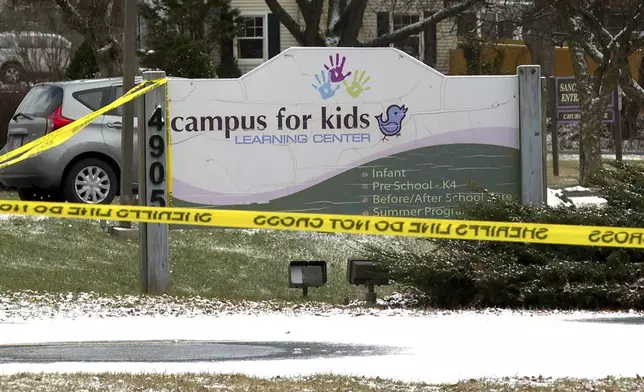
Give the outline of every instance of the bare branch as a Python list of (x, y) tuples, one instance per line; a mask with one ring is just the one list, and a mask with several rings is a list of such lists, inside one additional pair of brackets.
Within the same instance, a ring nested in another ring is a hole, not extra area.
[[(327, 27), (327, 36), (334, 34), (337, 28), (340, 24), (341, 18), (349, 13), (345, 12), (342, 12), (340, 5), (340, 0), (329, 0), (329, 5)], [(345, 9), (349, 10), (356, 1), (349, 0), (345, 8)]]
[[(361, 21), (368, 0), (349, 0), (345, 5), (345, 9), (341, 9), (341, 0), (329, 0), (329, 7), (333, 6), (333, 10), (329, 8), (329, 19), (327, 23), (327, 30), (326, 32), (327, 42), (336, 42), (336, 44), (342, 41), (350, 41), (351, 37), (348, 37), (347, 30), (348, 24), (357, 19), (358, 15)], [(351, 35), (354, 35), (356, 29), (353, 30)], [(355, 38), (357, 42), (357, 36)]]
[[(592, 7), (577, 7), (570, 3), (566, 5), (572, 8), (574, 13), (579, 13), (583, 18), (583, 26), (579, 28), (585, 27), (590, 31), (589, 38), (596, 38), (598, 42), (602, 45), (604, 49), (609, 51), (623, 49), (628, 45), (630, 51), (634, 45), (639, 48), (641, 45), (638, 40), (631, 41), (632, 33), (636, 26), (641, 23), (644, 16), (644, 2), (639, 2), (637, 9), (631, 12), (636, 15), (628, 18), (626, 24), (617, 34), (613, 35), (595, 15), (588, 10)], [(596, 55), (589, 53), (595, 61)], [(623, 48), (617, 48), (620, 44)]]
[(630, 68), (629, 70), (627, 66), (626, 69), (622, 68), (620, 70), (620, 74), (619, 83), (625, 94), (630, 98), (636, 102), (640, 107), (644, 107), (644, 88), (637, 83), (630, 73)]
[(305, 41), (311, 43), (311, 42), (322, 43), (322, 38), (319, 33), (319, 26), (322, 14), (324, 2), (323, 0), (295, 0), (302, 13), (306, 26), (303, 33)]
[(570, 41), (574, 41), (584, 49), (584, 50), (595, 62), (600, 63), (604, 60), (604, 55), (594, 43), (594, 36), (588, 33), (584, 28), (582, 19), (578, 16), (571, 12), (569, 8), (570, 4), (566, 1), (557, 1), (552, 7), (559, 19), (560, 23), (565, 30)]
[(599, 42), (603, 44), (604, 47), (609, 47), (614, 40), (614, 38), (610, 32), (604, 27), (602, 22), (597, 18), (589, 11), (581, 7), (575, 7), (572, 5), (568, 5), (571, 7), (577, 12), (585, 18), (586, 25), (596, 32), (593, 34), (596, 36)]
[(416, 34), (431, 26), (445, 19), (456, 16), (458, 14), (482, 2), (482, 0), (463, 0), (463, 1), (441, 9), (430, 16), (421, 20), (418, 22), (405, 27), (388, 34), (385, 34), (362, 45), (364, 46), (375, 47), (388, 45), (411, 35)]
[(271, 11), (278, 19), (289, 31), (297, 41), (301, 45), (306, 45), (306, 41), (304, 35), (303, 30), (300, 26), (291, 16), (280, 4), (278, 0), (265, 0), (265, 2)]
[(576, 43), (578, 42), (572, 41), (569, 48), (573, 66), (578, 77), (585, 80), (589, 80), (588, 69), (588, 64), (586, 60), (586, 56), (585, 52), (581, 46)]
[(68, 20), (69, 24), (76, 30), (83, 35), (87, 35), (91, 34), (91, 29), (87, 19), (83, 18), (73, 5), (67, 0), (54, 0), (58, 6), (69, 19)]

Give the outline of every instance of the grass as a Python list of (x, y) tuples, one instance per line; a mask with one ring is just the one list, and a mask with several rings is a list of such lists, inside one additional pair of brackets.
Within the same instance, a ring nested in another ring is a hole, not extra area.
[[(328, 264), (328, 282), (326, 286), (309, 290), (309, 299), (336, 304), (345, 304), (352, 300), (363, 299), (364, 288), (351, 286), (346, 281), (346, 259), (359, 253), (362, 237), (329, 234), (215, 229), (170, 230), (170, 286), (168, 294), (175, 296), (199, 296), (224, 300), (274, 300), (297, 301), (302, 299), (300, 290), (288, 288), (288, 262), (294, 260), (325, 260)], [(140, 290), (138, 280), (138, 245), (136, 241), (114, 238), (101, 231), (96, 221), (21, 218), (16, 217), (0, 222), (0, 277), (0, 290), (16, 291), (31, 290), (51, 292), (98, 292), (104, 294), (138, 294)], [(560, 183), (570, 185), (577, 174), (577, 161), (561, 161), (561, 176), (555, 179)], [(373, 240), (394, 244), (413, 240), (378, 237)], [(378, 292), (380, 297), (393, 291), (396, 287), (379, 287)], [(0, 199), (16, 199), (16, 193), (1, 191)]]
[[(564, 188), (579, 185), (579, 161), (563, 160), (559, 160), (559, 176), (555, 177), (553, 174), (552, 160), (549, 159), (547, 165), (547, 183), (549, 188)], [(641, 161), (626, 161), (632, 164), (641, 164)]]
[(299, 392), (303, 391), (312, 392), (343, 391), (361, 392), (384, 391), (432, 391), (455, 392), (481, 392), (485, 391), (506, 392), (534, 392), (559, 391), (563, 392), (588, 391), (624, 392), (641, 391), (644, 387), (644, 382), (640, 379), (621, 379), (609, 378), (601, 380), (578, 380), (566, 379), (551, 381), (536, 378), (498, 382), (472, 380), (450, 385), (436, 385), (404, 383), (378, 379), (332, 376), (325, 375), (296, 379), (281, 378), (265, 379), (255, 378), (238, 375), (220, 375), (198, 374), (175, 375), (139, 374), (30, 374), (0, 376), (0, 389), (18, 392), (66, 392), (74, 390), (97, 391), (161, 391), (178, 390), (187, 392), (192, 391), (215, 391)]
[[(328, 284), (323, 287), (310, 289), (309, 296), (312, 300), (340, 304), (364, 298), (364, 287), (350, 286), (346, 281), (346, 259), (359, 251), (363, 237), (316, 233), (212, 229), (170, 230), (170, 286), (168, 294), (175, 296), (199, 296), (224, 300), (277, 300), (296, 301), (301, 299), (301, 290), (288, 288), (288, 262), (294, 260), (325, 260), (328, 264)], [(139, 294), (138, 242), (130, 240), (115, 238), (100, 230), (97, 221), (60, 219), (36, 219), (24, 217), (14, 217), (0, 222), (0, 277), (0, 290), (16, 291), (31, 290), (51, 292), (98, 292), (104, 294)], [(407, 239), (380, 238), (374, 240), (391, 242), (392, 246)], [(394, 287), (379, 287), (378, 292), (380, 297), (392, 291)]]
[(552, 160), (548, 160), (547, 169), (547, 182), (549, 187), (554, 188), (563, 188), (579, 185), (579, 161), (561, 160), (559, 162), (559, 176), (555, 177), (553, 174)]
[[(224, 300), (274, 300), (301, 301), (301, 290), (288, 288), (287, 262), (294, 260), (327, 260), (329, 278), (326, 286), (309, 290), (309, 299), (335, 304), (345, 304), (352, 300), (363, 299), (364, 288), (351, 286), (346, 281), (346, 259), (359, 253), (362, 237), (329, 234), (264, 231), (210, 229), (170, 230), (170, 286), (168, 294), (175, 296), (199, 296)], [(101, 231), (97, 222), (59, 219), (39, 219), (15, 217), (0, 223), (0, 277), (0, 290), (18, 291), (29, 290), (53, 292), (98, 292), (104, 294), (138, 294), (140, 290), (138, 280), (138, 244), (134, 241), (114, 238)], [(569, 186), (577, 184), (578, 161), (560, 161), (560, 177), (549, 176), (549, 186)], [(372, 239), (394, 245), (399, 242), (412, 243), (413, 240), (377, 237)], [(378, 292), (380, 297), (393, 291), (396, 287), (379, 287)], [(0, 199), (16, 199), (16, 193), (1, 191)], [(547, 172), (552, 173), (551, 160)]]
[(16, 192), (11, 191), (3, 189), (0, 189), (0, 200), (17, 200), (18, 198), (18, 196)]

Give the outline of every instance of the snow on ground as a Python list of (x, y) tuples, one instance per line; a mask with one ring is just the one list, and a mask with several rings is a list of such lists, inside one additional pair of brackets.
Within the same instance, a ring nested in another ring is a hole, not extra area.
[[(579, 186), (575, 186), (562, 189), (554, 189), (548, 188), (547, 203), (551, 206), (565, 205), (570, 206), (574, 205), (577, 206), (600, 205), (606, 203), (606, 199), (596, 196), (575, 196), (566, 198), (563, 192), (590, 192), (591, 189)], [(6, 215), (0, 214), (0, 221), (21, 217), (16, 215)], [(38, 220), (46, 219), (49, 217), (42, 216), (37, 217), (29, 217)]]
[[(559, 161), (579, 161), (579, 154), (566, 153), (559, 154)], [(623, 154), (622, 158), (624, 161), (633, 160), (644, 160), (644, 154)], [(602, 153), (602, 159), (614, 160), (616, 157), (614, 153), (610, 154)], [(552, 153), (548, 153), (547, 159), (552, 161)]]
[(575, 206), (599, 206), (607, 202), (607, 200), (603, 198), (596, 196), (581, 196), (579, 197), (572, 197), (570, 198)]
[(404, 381), (420, 381), (432, 383), (451, 383), (466, 379), (535, 376), (551, 377), (602, 378), (608, 375), (633, 377), (644, 372), (644, 364), (640, 359), (644, 346), (641, 334), (644, 315), (631, 314), (574, 312), (562, 313), (540, 313), (501, 311), (473, 312), (463, 311), (412, 316), (399, 314), (394, 316), (341, 314), (324, 316), (301, 314), (218, 315), (193, 317), (127, 317), (104, 319), (88, 317), (72, 319), (27, 320), (13, 323), (0, 323), (0, 344), (24, 344), (45, 342), (96, 341), (191, 340), (262, 342), (320, 342), (377, 345), (401, 348), (399, 353), (381, 356), (343, 357), (318, 359), (238, 361), (206, 363), (90, 363), (0, 364), (0, 373), (13, 374), (26, 371), (49, 372), (71, 371), (94, 372), (116, 371), (129, 372), (208, 372), (241, 373), (264, 377), (302, 376), (323, 373), (388, 378)]
[[(166, 295), (156, 296), (122, 295), (102, 295), (98, 293), (39, 293), (31, 291), (0, 293), (0, 323), (21, 323), (27, 320), (48, 319), (74, 319), (88, 317), (95, 319), (114, 318), (137, 316), (181, 317), (188, 318), (207, 316), (236, 315), (314, 315), (323, 316), (348, 315), (357, 316), (368, 315), (391, 316), (395, 315), (420, 316), (429, 313), (425, 311), (406, 309), (405, 304), (413, 305), (413, 301), (401, 294), (395, 293), (385, 298), (378, 298), (379, 308), (362, 308), (363, 301), (357, 301), (345, 306), (334, 305), (318, 302), (291, 303), (282, 301), (229, 301), (204, 298), (199, 296), (175, 297)], [(434, 310), (428, 314), (437, 314)]]
[(579, 186), (566, 188), (562, 189), (555, 189), (547, 188), (547, 201), (548, 205), (553, 207), (562, 205), (565, 206), (600, 206), (608, 201), (606, 199), (601, 197), (592, 195), (586, 196), (566, 196), (564, 192), (590, 192), (590, 189)]

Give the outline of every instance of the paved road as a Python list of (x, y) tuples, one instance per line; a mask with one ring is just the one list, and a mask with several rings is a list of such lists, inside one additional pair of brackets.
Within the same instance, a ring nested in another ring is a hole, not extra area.
[(322, 343), (284, 342), (224, 342), (202, 341), (145, 341), (143, 342), (100, 342), (11, 345), (0, 346), (0, 364), (7, 363), (89, 362), (217, 362), (237, 360), (299, 359), (388, 355), (400, 351), (389, 347), (356, 345), (345, 345)]

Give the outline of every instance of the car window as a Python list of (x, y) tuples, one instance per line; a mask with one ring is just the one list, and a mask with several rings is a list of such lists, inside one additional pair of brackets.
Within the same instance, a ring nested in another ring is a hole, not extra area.
[(16, 48), (17, 44), (17, 42), (15, 34), (9, 33), (0, 33), (0, 49), (12, 49)]
[(16, 110), (17, 113), (29, 114), (38, 117), (48, 117), (57, 107), (62, 105), (63, 97), (63, 90), (60, 86), (50, 85), (39, 85), (33, 87), (24, 98)]
[[(112, 89), (113, 93), (110, 99), (110, 103), (115, 101), (118, 97), (119, 99), (123, 94), (123, 87), (121, 86), (116, 86)], [(120, 116), (124, 115), (123, 114), (123, 106), (120, 106), (107, 113), (107, 115)], [(135, 106), (134, 118), (138, 118), (138, 112), (136, 107)]]
[(106, 105), (109, 99), (110, 87), (105, 87), (103, 88), (99, 88), (80, 91), (73, 93), (72, 96), (78, 101), (91, 110), (95, 111)]

